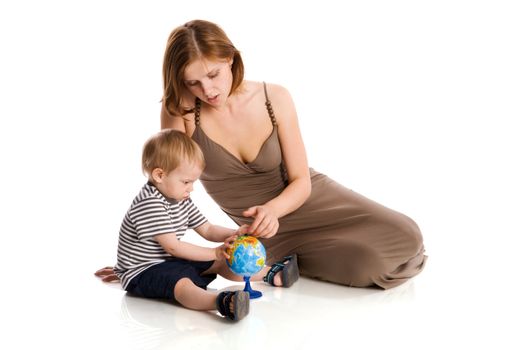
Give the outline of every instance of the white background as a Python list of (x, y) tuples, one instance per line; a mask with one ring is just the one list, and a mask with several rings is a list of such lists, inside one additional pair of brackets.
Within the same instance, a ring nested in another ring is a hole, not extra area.
[[(514, 316), (523, 321), (524, 306), (517, 293), (523, 286), (524, 185), (525, 47), (525, 12), (521, 1), (264, 1), (3, 1), (0, 5), (0, 92), (1, 212), (1, 317), (11, 325), (8, 333), (16, 343), (46, 340), (45, 314), (61, 318), (64, 303), (96, 303), (82, 287), (97, 268), (115, 263), (118, 229), (125, 211), (145, 180), (140, 169), (140, 153), (144, 140), (159, 129), (159, 112), (162, 93), (161, 68), (166, 39), (173, 28), (196, 17), (219, 23), (243, 55), (247, 79), (276, 83), (286, 86), (294, 97), (310, 165), (358, 192), (412, 217), (421, 226), (430, 258), (425, 281), (436, 281), (449, 292), (442, 297), (455, 299), (455, 290), (468, 290), (475, 303), (468, 308), (475, 320), (478, 305), (484, 318), (500, 320), (498, 329), (509, 331), (504, 340), (516, 339)], [(233, 225), (198, 186), (193, 196), (206, 216), (216, 224)]]

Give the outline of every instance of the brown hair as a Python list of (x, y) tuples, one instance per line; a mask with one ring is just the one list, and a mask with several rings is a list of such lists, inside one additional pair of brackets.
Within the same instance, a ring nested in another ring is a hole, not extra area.
[(168, 173), (176, 168), (184, 161), (193, 162), (204, 168), (205, 164), (204, 156), (198, 144), (192, 140), (189, 136), (182, 132), (174, 129), (164, 129), (148, 139), (144, 145), (142, 156), (142, 171), (150, 177), (153, 170), (159, 168)]
[(232, 66), (233, 81), (230, 94), (234, 93), (241, 84), (244, 78), (244, 66), (240, 53), (235, 47), (226, 34), (219, 26), (211, 22), (202, 20), (194, 20), (174, 29), (169, 36), (164, 56), (163, 69), (163, 81), (164, 87), (163, 102), (167, 110), (170, 114), (180, 116), (192, 112), (192, 109), (182, 105), (182, 98), (183, 92), (186, 88), (184, 84), (184, 72), (187, 66), (195, 60), (200, 58), (204, 58), (212, 60), (228, 60), (233, 59)]

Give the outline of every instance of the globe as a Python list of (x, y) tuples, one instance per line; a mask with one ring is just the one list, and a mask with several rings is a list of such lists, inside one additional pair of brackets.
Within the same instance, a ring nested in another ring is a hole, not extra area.
[(233, 272), (244, 277), (248, 277), (260, 271), (264, 267), (266, 259), (266, 252), (264, 247), (258, 239), (252, 236), (244, 235), (238, 237), (234, 242), (232, 247), (227, 249), (227, 254), (231, 257), (227, 260), (227, 264), (231, 270)]

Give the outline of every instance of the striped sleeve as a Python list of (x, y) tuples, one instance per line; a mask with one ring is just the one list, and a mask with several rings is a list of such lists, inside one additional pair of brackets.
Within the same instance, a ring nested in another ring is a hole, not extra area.
[(139, 240), (144, 240), (161, 234), (172, 233), (175, 231), (169, 212), (169, 206), (159, 198), (153, 196), (144, 198), (133, 205), (129, 212), (129, 217), (132, 222)]
[(193, 229), (198, 227), (205, 223), (208, 220), (202, 215), (197, 207), (190, 198), (185, 202), (187, 202), (188, 208), (188, 227), (189, 229)]

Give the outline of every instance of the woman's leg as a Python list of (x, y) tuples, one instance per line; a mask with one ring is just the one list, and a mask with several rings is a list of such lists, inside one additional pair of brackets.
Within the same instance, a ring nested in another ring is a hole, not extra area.
[(267, 253), (274, 257), (296, 253), (299, 258), (299, 267), (301, 275), (334, 283), (358, 287), (378, 286), (385, 289), (391, 288), (401, 284), (417, 274), (424, 268), (425, 259), (422, 235), (417, 225), (407, 216), (385, 207), (354, 192), (342, 188), (340, 193), (344, 192), (346, 208), (342, 208), (332, 220), (341, 220), (335, 225), (324, 224), (314, 229), (306, 229), (279, 233), (266, 244)]

